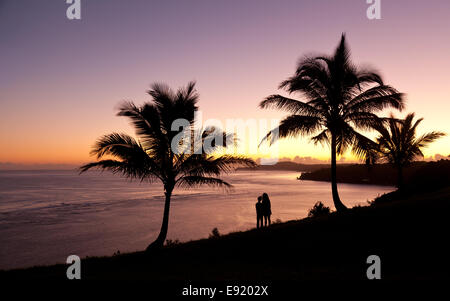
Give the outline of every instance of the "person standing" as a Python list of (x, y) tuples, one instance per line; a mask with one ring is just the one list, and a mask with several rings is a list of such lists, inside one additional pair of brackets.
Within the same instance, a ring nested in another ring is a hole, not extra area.
[(262, 200), (262, 196), (258, 196), (258, 200), (255, 206), (256, 208), (257, 224), (257, 228), (259, 228), (263, 226), (263, 210), (262, 205), (263, 207)]
[(262, 206), (263, 210), (264, 224), (265, 226), (269, 225), (270, 227), (271, 223), (271, 213), (272, 215), (271, 208), (271, 203), (267, 193), (263, 193), (262, 198)]

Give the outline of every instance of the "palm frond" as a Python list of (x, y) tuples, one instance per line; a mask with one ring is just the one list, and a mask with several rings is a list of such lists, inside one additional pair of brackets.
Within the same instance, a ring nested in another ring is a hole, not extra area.
[(223, 188), (228, 191), (232, 190), (233, 186), (227, 182), (219, 178), (210, 177), (198, 176), (183, 176), (177, 181), (176, 186), (181, 188), (185, 188), (198, 187), (204, 185), (215, 187), (219, 187)]
[(314, 133), (321, 129), (322, 125), (322, 119), (318, 117), (299, 115), (290, 115), (283, 119), (280, 123), (278, 127), (272, 130), (265, 136), (261, 142), (268, 141), (271, 145), (280, 138), (293, 137), (300, 135), (309, 135)]
[(201, 139), (203, 150), (206, 154), (211, 154), (219, 149), (223, 148), (224, 149), (230, 146), (236, 146), (238, 141), (236, 135), (233, 133), (227, 133), (216, 127), (208, 127), (202, 131), (201, 135)]
[(327, 88), (330, 84), (330, 80), (328, 71), (324, 65), (318, 59), (311, 57), (307, 57), (299, 61), (295, 75), (282, 82), (279, 87), (286, 90), (290, 93), (299, 92), (305, 95), (308, 99), (325, 98), (327, 97)]
[(346, 116), (345, 120), (354, 124), (357, 129), (364, 130), (373, 130), (378, 128), (382, 125), (383, 121), (383, 120), (379, 118), (376, 114), (369, 112), (361, 112), (356, 112), (350, 113)]
[(131, 162), (127, 162), (115, 160), (99, 160), (101, 161), (89, 163), (84, 165), (79, 168), (80, 174), (92, 169), (108, 170), (115, 174), (121, 174), (126, 177), (132, 179), (138, 179), (142, 181), (146, 180), (150, 182), (160, 178), (156, 173), (151, 172), (144, 166), (136, 165)]
[(106, 155), (110, 155), (118, 157), (123, 159), (127, 159), (135, 155), (135, 153), (139, 153), (145, 155), (147, 155), (145, 151), (137, 141), (129, 135), (121, 133), (112, 133), (101, 137), (97, 140), (91, 152), (91, 155), (96, 155), (98, 159)]
[(429, 144), (433, 142), (442, 137), (446, 136), (446, 133), (436, 131), (432, 131), (423, 135), (416, 139), (415, 143), (416, 143), (419, 148), (425, 147)]
[(417, 138), (416, 135), (416, 129), (423, 119), (421, 118), (413, 122), (415, 116), (414, 113), (410, 113), (403, 119), (397, 119), (392, 115), (388, 118), (384, 118), (382, 124), (376, 128), (379, 134), (377, 138), (377, 152), (380, 158), (385, 161), (393, 164), (397, 166), (405, 166), (414, 160), (418, 157), (424, 157), (421, 149), (445, 135), (445, 133), (434, 131), (423, 135)]
[(188, 84), (185, 88), (181, 88), (177, 91), (172, 112), (172, 119), (182, 118), (189, 121), (192, 124), (194, 121), (195, 113), (198, 109), (197, 104), (199, 96), (195, 87), (196, 83), (193, 81), (188, 83)]
[(379, 86), (383, 86), (384, 84), (382, 78), (379, 74), (379, 73), (371, 69), (359, 69), (356, 74), (357, 75), (357, 79), (360, 86), (360, 87), (369, 84), (375, 83), (379, 85)]
[(315, 108), (311, 105), (294, 99), (289, 98), (279, 95), (269, 95), (265, 100), (260, 103), (260, 108), (273, 108), (282, 109), (294, 114), (304, 115), (309, 116), (314, 116), (318, 117), (321, 116), (321, 112)]
[(176, 96), (175, 94), (169, 86), (163, 83), (154, 83), (151, 85), (151, 89), (147, 91), (148, 94), (152, 96), (152, 100), (156, 106), (159, 110), (166, 108), (170, 108), (173, 106), (173, 102)]
[(392, 107), (401, 111), (404, 107), (404, 94), (399, 92), (391, 86), (386, 85), (382, 86), (376, 86), (369, 89), (363, 92), (352, 99), (351, 99), (347, 105), (347, 113), (359, 112), (363, 111), (368, 112), (380, 111), (386, 108)]
[(202, 175), (200, 176), (209, 175), (213, 175), (217, 176), (223, 173), (228, 173), (233, 171), (239, 167), (254, 167), (257, 165), (253, 160), (243, 156), (223, 155), (218, 157), (201, 155), (192, 155), (187, 157), (184, 161), (177, 165), (177, 169), (176, 173), (182, 175)]
[(378, 145), (373, 141), (365, 136), (361, 134), (354, 130), (352, 140), (353, 138), (352, 145), (352, 153), (355, 154), (358, 158), (363, 159), (368, 163), (374, 163), (379, 159), (378, 152)]
[(323, 145), (331, 143), (330, 142), (330, 138), (328, 134), (328, 129), (326, 129), (322, 131), (322, 132), (315, 136), (311, 138), (311, 141), (313, 141), (315, 145), (319, 144), (319, 143)]

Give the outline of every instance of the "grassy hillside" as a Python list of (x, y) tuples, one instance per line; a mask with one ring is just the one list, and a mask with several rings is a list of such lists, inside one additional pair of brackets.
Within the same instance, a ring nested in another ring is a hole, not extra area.
[[(388, 202), (375, 202), (371, 207), (357, 207), (342, 213), (336, 213), (318, 218), (311, 218), (274, 225), (268, 228), (231, 234), (217, 238), (200, 240), (167, 247), (157, 254), (134, 253), (102, 258), (89, 258), (82, 261), (82, 279), (107, 279), (188, 280), (292, 280), (319, 279), (365, 279), (367, 266), (366, 261), (368, 256), (374, 254), (380, 256), (382, 267), (382, 279), (420, 279), (449, 278), (448, 269), (448, 256), (450, 249), (448, 241), (450, 198), (450, 186), (433, 192), (415, 193), (407, 195), (394, 194)], [(66, 266), (62, 265), (50, 266), (0, 272), (0, 279), (65, 279)]]

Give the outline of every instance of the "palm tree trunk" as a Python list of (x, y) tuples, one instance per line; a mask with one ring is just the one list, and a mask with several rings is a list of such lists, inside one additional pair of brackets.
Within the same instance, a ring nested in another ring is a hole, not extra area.
[(334, 205), (337, 211), (342, 211), (347, 209), (347, 208), (341, 201), (338, 193), (337, 184), (337, 179), (336, 172), (337, 168), (336, 163), (336, 137), (333, 133), (332, 135), (331, 152), (331, 178), (332, 194)]
[(167, 236), (169, 220), (170, 203), (172, 191), (173, 191), (173, 187), (167, 186), (165, 186), (165, 203), (164, 208), (163, 219), (161, 229), (159, 234), (156, 240), (149, 245), (146, 250), (147, 252), (160, 249), (162, 248)]

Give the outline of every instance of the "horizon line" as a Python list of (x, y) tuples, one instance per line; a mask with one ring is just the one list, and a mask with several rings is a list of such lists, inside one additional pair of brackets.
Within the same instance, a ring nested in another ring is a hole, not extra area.
[[(74, 170), (79, 168), (83, 163), (26, 163), (4, 162), (0, 162), (0, 171), (34, 171), (41, 170), (39, 171), (52, 170)], [(319, 165), (321, 164), (326, 165), (330, 164), (330, 159), (324, 159), (326, 160), (310, 157), (301, 157), (297, 156), (293, 158), (284, 157), (279, 159), (279, 161), (275, 164), (287, 162), (302, 165)], [(440, 160), (450, 160), (450, 155), (446, 156), (436, 154), (433, 156), (426, 157), (420, 160), (416, 160), (413, 162), (436, 162)], [(365, 163), (360, 160), (346, 160), (345, 157), (342, 159), (337, 161), (337, 165), (352, 164), (360, 164), (364, 165)], [(260, 158), (256, 158), (255, 161), (257, 161), (258, 166), (275, 166), (273, 165), (262, 165), (258, 163)], [(378, 163), (375, 165), (390, 164), (385, 162), (384, 162), (382, 163)]]

